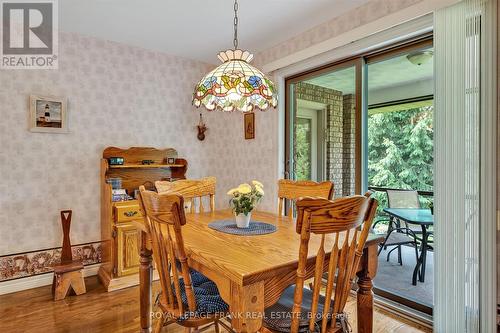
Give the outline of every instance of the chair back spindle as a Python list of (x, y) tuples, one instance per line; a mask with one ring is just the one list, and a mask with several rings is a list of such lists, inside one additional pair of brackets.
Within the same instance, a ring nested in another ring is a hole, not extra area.
[[(316, 255), (311, 307), (309, 311), (309, 331), (315, 331), (319, 318), (321, 319), (320, 332), (338, 329), (336, 318), (343, 315), (344, 309), (363, 251), (377, 207), (377, 201), (369, 197), (357, 195), (338, 199), (332, 201), (324, 199), (310, 198), (304, 198), (297, 201), (297, 217), (296, 232), (301, 235), (297, 276), (292, 313), (292, 323), (291, 332), (298, 332), (299, 328), (307, 261), (311, 234), (322, 238)], [(324, 272), (329, 272), (324, 297), (320, 294)], [(323, 302), (321, 313), (319, 302)], [(329, 256), (325, 254), (330, 252)]]
[[(175, 316), (180, 317), (188, 311), (192, 312), (196, 311), (197, 306), (195, 297), (182, 235), (181, 227), (186, 224), (184, 209), (184, 200), (182, 196), (176, 193), (159, 194), (155, 192), (146, 190), (141, 185), (139, 202), (143, 214), (146, 226), (152, 240), (153, 255), (159, 274), (162, 291), (162, 297), (160, 300), (163, 304), (165, 308)], [(187, 307), (186, 309), (181, 296), (181, 289), (185, 290), (187, 301)]]
[(291, 217), (293, 213), (293, 206), (298, 199), (302, 197), (311, 197), (328, 199), (332, 199), (333, 195), (334, 185), (332, 181), (317, 182), (305, 180), (306, 181), (295, 181), (287, 179), (280, 179), (278, 182), (278, 215), (282, 216), (286, 201), (288, 200), (288, 211), (287, 215)]
[(172, 182), (166, 181), (156, 181), (155, 184), (158, 193), (177, 193), (183, 196), (189, 210), (192, 214), (196, 212), (196, 203), (198, 203), (198, 211), (203, 214), (204, 210), (204, 197), (208, 197), (209, 201), (210, 210), (212, 213), (215, 209), (215, 199), (216, 177), (206, 177), (199, 179), (185, 179)]

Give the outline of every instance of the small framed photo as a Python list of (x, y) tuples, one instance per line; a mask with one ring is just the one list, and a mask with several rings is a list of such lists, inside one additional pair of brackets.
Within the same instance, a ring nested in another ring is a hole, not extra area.
[(32, 132), (57, 133), (68, 133), (67, 112), (67, 103), (66, 99), (61, 97), (48, 96), (30, 95), (30, 117), (29, 130)]
[(167, 158), (167, 164), (175, 164), (175, 158)]
[(244, 116), (244, 125), (245, 139), (255, 139), (255, 115), (252, 111), (251, 113), (245, 113)]

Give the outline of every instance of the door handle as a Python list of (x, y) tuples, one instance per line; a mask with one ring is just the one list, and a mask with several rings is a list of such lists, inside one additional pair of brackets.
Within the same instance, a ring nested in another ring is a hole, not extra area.
[(290, 160), (287, 160), (285, 164), (284, 178), (286, 179), (290, 179)]

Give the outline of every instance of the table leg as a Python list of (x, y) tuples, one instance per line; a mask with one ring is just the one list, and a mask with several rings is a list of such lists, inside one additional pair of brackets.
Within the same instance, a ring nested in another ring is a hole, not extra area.
[(412, 285), (416, 286), (417, 284), (417, 277), (419, 281), (420, 280), (421, 280), (422, 273), (421, 272), (421, 268), (423, 260), (423, 250), (424, 250), (423, 246), (423, 242), (422, 241), (420, 257), (419, 255), (417, 258), (417, 262), (414, 269), (412, 280)]
[(152, 286), (152, 252), (148, 245), (148, 240), (147, 233), (141, 230), (140, 266), (139, 270), (140, 290), (140, 316), (141, 332), (150, 332), (151, 322), (152, 314), (151, 316), (152, 308), (151, 304)]
[(358, 333), (373, 333), (373, 293), (372, 289), (373, 285), (372, 280), (375, 277), (378, 265), (378, 244), (373, 244), (364, 249), (360, 264), (360, 268), (357, 274), (358, 278), (357, 305), (357, 317)]
[(426, 262), (427, 242), (427, 236), (428, 238), (426, 227), (422, 225), (422, 236), (421, 251), (420, 255), (417, 259), (417, 261), (416, 265), (414, 269), (412, 280), (412, 284), (415, 285), (417, 284), (417, 277), (420, 282), (424, 282), (425, 266)]
[(425, 279), (426, 259), (427, 252), (428, 244), (427, 246), (428, 239), (427, 228), (424, 226), (422, 226), (422, 253), (421, 258), (422, 256), (422, 261), (420, 273), (420, 277), (419, 281), (423, 283)]
[(261, 329), (264, 312), (264, 282), (259, 282), (254, 284), (245, 286), (241, 286), (231, 283), (231, 299), (230, 303), (231, 323), (234, 330), (238, 332), (252, 333), (257, 332)]

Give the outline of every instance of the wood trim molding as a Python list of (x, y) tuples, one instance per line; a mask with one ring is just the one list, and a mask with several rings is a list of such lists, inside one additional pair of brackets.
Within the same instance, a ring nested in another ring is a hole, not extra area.
[[(0, 295), (16, 292), (48, 285), (51, 285), (53, 281), (53, 276), (52, 272), (42, 274), (23, 278), (0, 282)], [(83, 273), (84, 277), (92, 276), (97, 275), (98, 269), (99, 271), (100, 264), (94, 264), (89, 266), (84, 267)]]

